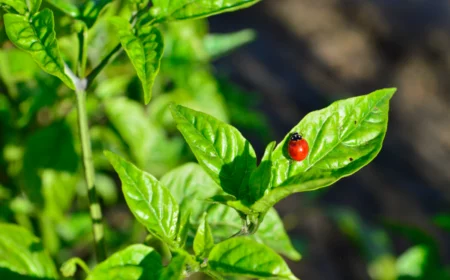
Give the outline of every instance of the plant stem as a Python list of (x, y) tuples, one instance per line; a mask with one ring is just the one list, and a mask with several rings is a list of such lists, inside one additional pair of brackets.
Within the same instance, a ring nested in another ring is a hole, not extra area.
[(90, 209), (90, 214), (92, 221), (93, 232), (95, 247), (95, 252), (98, 263), (102, 261), (106, 258), (106, 250), (104, 238), (104, 228), (102, 222), (102, 215), (101, 208), (98, 202), (95, 186), (95, 176), (89, 132), (88, 121), (86, 109), (86, 91), (77, 89), (76, 93), (78, 117), (79, 133), (81, 142), (83, 162), (85, 178), (87, 186)]
[(89, 88), (93, 81), (97, 76), (103, 69), (106, 65), (108, 65), (111, 60), (122, 50), (121, 45), (122, 44), (118, 44), (100, 63), (100, 64), (95, 67), (88, 75), (86, 79), (87, 79), (87, 87), (85, 88)]

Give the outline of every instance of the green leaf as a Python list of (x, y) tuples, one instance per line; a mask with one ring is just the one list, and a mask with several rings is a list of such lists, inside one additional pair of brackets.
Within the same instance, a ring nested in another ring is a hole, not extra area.
[(161, 258), (157, 252), (152, 248), (139, 244), (134, 244), (112, 255), (108, 259), (96, 266), (94, 270), (88, 276), (87, 280), (109, 279), (138, 280), (148, 279), (149, 280), (157, 279), (162, 267)]
[(26, 1), (22, 0), (0, 0), (0, 5), (4, 5), (8, 6), (12, 8), (17, 12), (22, 15), (28, 12), (28, 7)]
[(208, 260), (208, 269), (217, 272), (225, 274), (261, 278), (293, 279), (297, 279), (292, 273), (287, 265), (282, 258), (269, 248), (250, 239), (245, 237), (238, 237), (236, 238), (229, 239), (218, 244), (211, 250)]
[(48, 254), (44, 249), (39, 239), (23, 228), (16, 225), (0, 223), (0, 279), (23, 279), (18, 276), (26, 276), (33, 277), (33, 279), (57, 279), (58, 275), (54, 263)]
[[(240, 230), (242, 225), (241, 220), (236, 211), (229, 207), (223, 205), (206, 203), (205, 201), (216, 194), (222, 193), (219, 187), (204, 170), (201, 166), (195, 163), (187, 163), (169, 172), (160, 179), (161, 183), (167, 187), (180, 205), (181, 211), (192, 211), (191, 218), (191, 222), (194, 226), (199, 227), (202, 213), (207, 212), (207, 220), (216, 242), (226, 239)], [(270, 209), (267, 213), (264, 220), (255, 234), (250, 237), (269, 246), (276, 251), (285, 255), (294, 260), (298, 260), (300, 257), (299, 253), (293, 248), (282, 222), (275, 209)]]
[(239, 198), (246, 198), (248, 194), (248, 180), (250, 174), (256, 166), (256, 157), (252, 146), (242, 135), (237, 129), (209, 115), (178, 105), (171, 106), (172, 115), (177, 124), (177, 127), (183, 135), (200, 164), (220, 187), (226, 192)]
[(137, 162), (137, 165), (150, 171), (157, 176), (163, 174), (176, 165), (184, 144), (181, 139), (173, 140), (167, 139), (164, 129), (159, 126), (150, 120), (144, 109), (143, 105), (135, 101), (124, 98), (114, 98), (105, 102), (105, 110), (108, 117), (121, 136), (129, 147), (134, 160)]
[(10, 40), (19, 48), (29, 53), (40, 67), (46, 72), (59, 78), (71, 89), (75, 89), (73, 81), (65, 72), (65, 66), (60, 54), (54, 28), (54, 23), (53, 12), (46, 8), (32, 17), (31, 22), (24, 16), (13, 14), (6, 14), (4, 17), (6, 32)]
[(163, 39), (162, 35), (158, 29), (151, 26), (143, 26), (137, 30), (137, 34), (134, 34), (129, 23), (125, 19), (118, 17), (114, 17), (111, 21), (115, 26), (122, 45), (132, 63), (143, 86), (145, 103), (147, 104), (150, 100), (152, 95), (152, 89), (155, 79), (160, 67), (160, 61), (163, 53), (164, 47)]
[[(382, 89), (370, 94), (338, 101), (324, 109), (310, 113), (298, 124), (291, 131), (275, 149), (272, 155), (273, 170), (272, 189), (252, 207), (257, 211), (264, 211), (291, 193), (309, 191), (328, 186), (341, 178), (353, 174), (374, 159), (381, 149), (387, 128), (388, 119), (389, 101), (397, 89)], [(300, 162), (293, 161), (287, 153), (287, 147), (290, 136), (294, 131), (300, 133), (309, 144), (309, 153), (306, 159)]]
[(204, 202), (208, 198), (216, 194), (221, 191), (219, 187), (204, 170), (201, 166), (195, 163), (187, 163), (165, 174), (160, 180), (162, 184), (168, 188), (173, 196), (180, 206), (181, 211), (191, 211), (191, 222), (197, 222), (207, 206)]
[(185, 277), (184, 273), (186, 268), (185, 266), (189, 256), (188, 256), (184, 254), (179, 254), (173, 258), (167, 267), (163, 268), (159, 277), (160, 280), (172, 279), (177, 280), (185, 279)]
[(199, 0), (153, 0), (154, 8), (152, 9), (152, 13), (162, 20), (178, 20), (193, 19), (207, 17), (218, 14), (246, 8), (260, 1), (261, 0), (225, 0), (221, 1)]
[(39, 10), (42, 0), (0, 0), (0, 6), (4, 5), (12, 7), (15, 11), (22, 15), (24, 15), (29, 12), (32, 16), (33, 15)]
[(180, 213), (179, 224), (177, 230), (177, 236), (176, 241), (178, 245), (179, 248), (184, 248), (187, 238), (190, 225), (190, 221), (191, 211), (189, 210), (184, 213), (181, 210)]
[(100, 13), (107, 4), (111, 3), (112, 0), (89, 0), (84, 2), (82, 7), (81, 8), (81, 16), (80, 14), (81, 19), (85, 22), (88, 28), (92, 27), (97, 19)]
[(205, 213), (201, 221), (194, 239), (193, 248), (196, 255), (197, 256), (203, 257), (207, 257), (210, 251), (214, 246), (214, 241), (213, 236), (211, 230), (207, 221), (207, 213)]
[(284, 255), (290, 259), (297, 261), (301, 259), (300, 253), (294, 248), (288, 235), (285, 230), (283, 222), (280, 218), (275, 208), (270, 208), (266, 214), (263, 221), (259, 227), (256, 233), (252, 236), (255, 240), (268, 246), (277, 252)]
[(290, 184), (285, 186), (281, 186), (273, 188), (262, 197), (249, 207), (254, 211), (264, 213), (273, 206), (281, 200), (290, 195), (297, 192), (302, 192), (309, 191), (328, 186), (332, 184), (339, 179), (323, 172), (315, 170), (311, 170), (305, 173), (296, 176), (296, 180), (302, 183)]
[(60, 269), (61, 272), (64, 277), (73, 277), (75, 274), (77, 269), (77, 265), (78, 265), (83, 268), (84, 271), (88, 273), (90, 272), (88, 267), (86, 263), (81, 259), (77, 257), (73, 257), (63, 263)]
[[(382, 89), (367, 95), (351, 98), (335, 102), (327, 108), (313, 112), (304, 117), (300, 123), (296, 125), (275, 150), (273, 154), (274, 167), (277, 171), (273, 179), (273, 186), (301, 183), (296, 176), (314, 168), (323, 172), (339, 178), (350, 175), (369, 163), (378, 153), (381, 149), (383, 140), (387, 129), (389, 101), (397, 89)], [(303, 162), (293, 162), (289, 157), (286, 150), (290, 134), (294, 132), (300, 132), (309, 144), (309, 155)]]
[(207, 53), (209, 57), (216, 58), (224, 55), (250, 42), (254, 41), (256, 35), (254, 31), (250, 29), (247, 29), (236, 32), (227, 34), (211, 34), (207, 35), (204, 39), (204, 46)]
[(418, 279), (424, 279), (427, 269), (429, 265), (429, 258), (430, 252), (427, 246), (422, 246), (418, 245), (413, 247), (409, 249), (400, 256), (397, 260), (396, 266), (398, 275), (401, 276), (407, 276), (412, 277)]
[(75, 18), (79, 16), (80, 12), (77, 6), (70, 1), (64, 0), (47, 0), (47, 2), (51, 4), (68, 15)]
[(121, 179), (123, 192), (127, 203), (130, 209), (138, 221), (144, 225), (151, 233), (156, 235), (170, 245), (174, 245), (177, 232), (177, 226), (179, 211), (179, 207), (175, 200), (167, 189), (155, 178), (151, 175), (138, 169), (137, 167), (111, 152), (105, 151), (105, 154), (111, 163)]
[(253, 202), (259, 199), (264, 196), (266, 190), (270, 188), (271, 181), (272, 175), (272, 155), (276, 142), (274, 141), (267, 146), (260, 164), (252, 173), (249, 180), (249, 193), (250, 191), (249, 199)]

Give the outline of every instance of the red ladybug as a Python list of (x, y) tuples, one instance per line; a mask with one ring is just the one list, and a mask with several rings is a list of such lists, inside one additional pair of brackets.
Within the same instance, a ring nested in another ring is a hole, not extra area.
[(296, 161), (300, 161), (304, 160), (307, 156), (309, 151), (309, 147), (307, 141), (304, 139), (302, 137), (299, 133), (293, 133), (290, 138), (290, 140), (288, 146), (288, 151), (291, 158)]

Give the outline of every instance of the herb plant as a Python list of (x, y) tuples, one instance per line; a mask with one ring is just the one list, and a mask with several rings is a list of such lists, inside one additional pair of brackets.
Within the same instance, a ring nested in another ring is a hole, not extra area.
[[(64, 215), (69, 209), (74, 196), (77, 179), (79, 145), (84, 168), (85, 186), (93, 232), (93, 246), (98, 263), (91, 269), (79, 258), (70, 258), (60, 268), (64, 277), (75, 276), (77, 266), (83, 267), (88, 279), (182, 279), (198, 271), (218, 280), (229, 275), (259, 278), (296, 279), (279, 253), (293, 260), (300, 260), (300, 255), (293, 247), (273, 206), (291, 194), (324, 188), (344, 177), (351, 175), (373, 160), (380, 150), (387, 130), (389, 102), (396, 89), (382, 89), (369, 94), (336, 102), (324, 109), (309, 113), (278, 143), (270, 142), (259, 161), (250, 142), (234, 127), (229, 124), (222, 97), (217, 93), (219, 85), (212, 77), (208, 64), (213, 59), (252, 39), (253, 33), (246, 31), (224, 35), (208, 35), (202, 18), (251, 6), (259, 0), (160, 0), (98, 1), (88, 0), (77, 3), (70, 1), (47, 0), (43, 9), (40, 0), (0, 0), (6, 34), (12, 43), (30, 56), (43, 71), (58, 78), (45, 88), (37, 78), (40, 99), (30, 105), (15, 133), (18, 137), (32, 128), (30, 121), (45, 106), (53, 107), (56, 112), (72, 101), (71, 92), (76, 94), (76, 115), (64, 111), (42, 129), (30, 136), (24, 148), (9, 139), (2, 143), (11, 181), (21, 187), (27, 198), (19, 197), (7, 207), (19, 225), (0, 223), (0, 276), (12, 279), (25, 276), (38, 279), (56, 279), (60, 277), (52, 258), (62, 246), (59, 237), (68, 242), (71, 231), (64, 231)], [(120, 248), (108, 257), (106, 250), (104, 224), (98, 193), (105, 204), (116, 199), (106, 190), (113, 183), (110, 178), (94, 170), (108, 171), (111, 164), (120, 178), (124, 199), (137, 221), (147, 229), (148, 235), (145, 241)], [(142, 96), (118, 97), (117, 88), (132, 81), (115, 69), (115, 60), (124, 49), (141, 85)], [(291, 134), (298, 132), (309, 142), (309, 154), (304, 161), (293, 161), (289, 155), (287, 147)], [(7, 83), (10, 98), (1, 98), (5, 120), (11, 117), (10, 101), (21, 103), (20, 91), (14, 82)], [(171, 137), (176, 126), (199, 163), (184, 163), (185, 143), (177, 136)], [(102, 109), (114, 129), (89, 124), (89, 119), (99, 120), (97, 107)], [(116, 40), (102, 42), (101, 33), (110, 28)], [(38, 220), (42, 242), (29, 231), (34, 231), (33, 218)], [(59, 93), (53, 89), (61, 80), (67, 86)], [(61, 25), (66, 18), (70, 23), (66, 29), (55, 25), (55, 17)], [(1, 53), (2, 62), (12, 57), (13, 52)], [(56, 30), (66, 33), (67, 39), (57, 39)], [(167, 79), (174, 83), (175, 90), (165, 94), (169, 87)], [(148, 110), (135, 99), (149, 104)], [(11, 67), (1, 74), (6, 78)], [(78, 139), (72, 139), (72, 132), (78, 134)], [(73, 230), (81, 228), (74, 222)], [(72, 127), (76, 118), (78, 128)], [(98, 55), (99, 49), (108, 50)]]

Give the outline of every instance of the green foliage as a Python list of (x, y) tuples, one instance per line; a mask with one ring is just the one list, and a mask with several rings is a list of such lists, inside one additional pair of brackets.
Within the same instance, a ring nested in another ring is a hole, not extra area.
[(208, 223), (207, 218), (206, 219), (207, 215), (206, 212), (201, 221), (194, 239), (193, 247), (194, 251), (197, 256), (205, 257), (208, 256), (209, 252), (212, 248), (214, 245), (214, 241), (211, 230)]
[(13, 279), (20, 276), (20, 275), (34, 277), (33, 279), (57, 279), (58, 275), (53, 261), (43, 247), (43, 246), (39, 239), (26, 230), (18, 226), (9, 224), (0, 224), (0, 275), (2, 279)]
[(161, 59), (164, 47), (163, 39), (162, 35), (158, 29), (151, 26), (144, 26), (138, 29), (138, 31), (136, 35), (132, 32), (130, 24), (123, 18), (114, 18), (110, 20), (114, 25), (116, 27), (121, 44), (128, 55), (136, 70), (139, 78), (142, 82), (144, 93), (144, 100), (146, 104), (150, 101), (152, 94), (152, 89), (155, 78), (159, 70)]
[(179, 105), (171, 107), (172, 113), (178, 128), (188, 143), (200, 164), (224, 191), (238, 198), (246, 198), (248, 194), (247, 186), (250, 173), (256, 168), (256, 156), (252, 146), (242, 135), (238, 130), (231, 126), (203, 113), (192, 110)]
[(136, 279), (157, 279), (162, 268), (161, 257), (153, 248), (140, 244), (135, 244), (113, 254), (105, 261), (97, 265), (93, 271), (88, 276), (87, 280), (102, 279), (126, 279), (131, 280)]
[(48, 73), (56, 76), (62, 80), (66, 85), (72, 89), (76, 88), (71, 78), (67, 75), (64, 63), (61, 57), (56, 39), (53, 13), (50, 9), (45, 9), (33, 16), (31, 23), (25, 16), (12, 14), (6, 14), (4, 17), (6, 32), (10, 40), (18, 47), (29, 53), (41, 68)]
[(178, 204), (167, 189), (160, 184), (158, 180), (149, 174), (142, 171), (130, 163), (124, 160), (120, 157), (110, 152), (106, 152), (105, 154), (118, 173), (122, 183), (123, 194), (130, 209), (134, 215), (149, 231), (157, 236), (171, 245), (173, 244), (176, 234), (179, 210)]
[(180, 20), (201, 18), (210, 16), (221, 13), (233, 11), (248, 7), (260, 1), (258, 0), (228, 0), (216, 2), (205, 0), (196, 0), (192, 1), (186, 0), (178, 0), (174, 1), (166, 0), (153, 0), (154, 7), (152, 10), (152, 14), (160, 20)]
[(292, 273), (282, 258), (269, 248), (247, 238), (241, 237), (234, 238), (224, 241), (216, 245), (210, 253), (208, 262), (211, 270), (217, 272), (232, 275), (244, 275), (250, 277), (266, 278), (289, 279), (297, 279)]
[[(370, 162), (380, 150), (387, 128), (389, 101), (396, 89), (380, 90), (364, 96), (339, 101), (324, 109), (309, 114), (296, 125), (277, 146), (273, 141), (267, 147), (258, 166), (253, 146), (230, 122), (270, 139), (269, 129), (262, 115), (252, 110), (255, 98), (224, 79), (218, 80), (209, 63), (252, 40), (256, 37), (251, 29), (225, 34), (209, 34), (206, 20), (188, 21), (252, 6), (259, 0), (158, 0), (102, 1), (70, 1), (48, 0), (49, 5), (61, 11), (53, 13), (48, 7), (40, 11), (41, 0), (0, 0), (6, 33), (13, 44), (25, 52), (9, 47), (0, 51), (0, 91), (7, 93), (0, 96), (0, 127), (8, 135), (0, 140), (3, 152), (0, 161), (0, 220), (22, 225), (0, 224), (0, 278), (55, 279), (59, 277), (48, 253), (61, 265), (62, 276), (80, 278), (75, 266), (81, 266), (89, 279), (184, 279), (194, 273), (203, 273), (217, 279), (227, 276), (286, 279), (297, 279), (278, 253), (297, 261), (302, 257), (293, 246), (274, 205), (290, 194), (322, 188), (352, 174)], [(412, 249), (397, 260), (374, 258), (379, 263), (390, 263), (398, 275), (428, 277), (431, 267), (444, 274), (442, 266), (428, 266), (423, 270), (413, 270), (435, 257), (435, 248), (428, 243)], [(300, 132), (310, 145), (310, 154), (303, 162), (294, 162), (287, 153), (287, 143), (291, 132)], [(87, 252), (91, 242), (95, 242), (96, 254), (100, 259), (103, 239), (114, 254), (90, 270), (82, 259), (70, 257), (76, 252)], [(118, 174), (126, 204), (135, 218), (120, 209), (121, 198), (116, 191), (114, 174)], [(107, 228), (103, 231), (100, 205), (109, 209)], [(81, 178), (81, 158), (86, 182)], [(78, 101), (75, 112), (72, 90)], [(123, 49), (130, 60), (118, 54)], [(96, 236), (91, 236), (91, 222)], [(42, 241), (28, 231), (35, 231)], [(29, 55), (38, 65), (30, 63)], [(195, 157), (199, 164), (190, 162)]]

